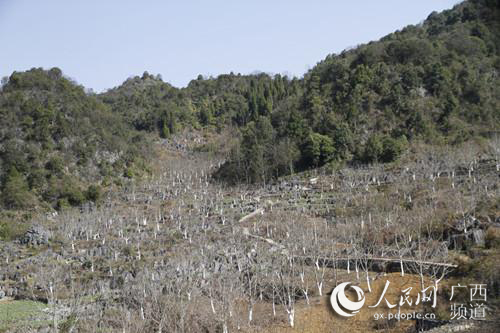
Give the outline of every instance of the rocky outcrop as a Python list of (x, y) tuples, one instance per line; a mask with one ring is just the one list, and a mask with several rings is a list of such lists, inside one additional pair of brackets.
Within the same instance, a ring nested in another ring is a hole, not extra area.
[(41, 226), (39, 225), (34, 225), (20, 238), (20, 243), (23, 244), (35, 246), (44, 245), (48, 244), (49, 241), (51, 237), (51, 233)]

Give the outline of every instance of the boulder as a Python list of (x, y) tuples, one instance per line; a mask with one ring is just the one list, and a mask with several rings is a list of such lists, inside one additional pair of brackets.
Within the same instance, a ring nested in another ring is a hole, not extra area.
[(50, 232), (48, 231), (40, 225), (32, 225), (28, 230), (21, 238), (20, 241), (21, 244), (31, 245), (35, 246), (44, 245), (48, 244), (49, 240), (50, 240), (51, 236)]

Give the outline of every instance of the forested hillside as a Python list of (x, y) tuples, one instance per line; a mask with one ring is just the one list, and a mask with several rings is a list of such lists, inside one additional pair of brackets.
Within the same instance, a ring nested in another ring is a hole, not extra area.
[(168, 137), (176, 131), (181, 124), (185, 125), (193, 123), (192, 115), (185, 100), (181, 95), (180, 90), (163, 81), (159, 75), (153, 76), (146, 72), (140, 77), (132, 77), (128, 79), (120, 86), (109, 90), (100, 96), (102, 100), (105, 104), (110, 105), (113, 112), (123, 117), (128, 124), (137, 130), (152, 132), (157, 132), (163, 137)]
[[(0, 96), (0, 333), (9, 332), (376, 332), (450, 331), (497, 332), (500, 315), (500, 76), (500, 0), (469, 0), (441, 13), (433, 13), (420, 25), (407, 27), (374, 42), (328, 56), (300, 78), (262, 73), (244, 75), (232, 73), (211, 77), (199, 76), (181, 89), (148, 72), (131, 77), (118, 86), (96, 95), (63, 74), (59, 68), (35, 68), (1, 79)], [(343, 315), (334, 302), (347, 297), (346, 282), (357, 292), (359, 308)]]
[[(0, 171), (2, 207), (12, 209), (32, 207), (42, 203), (54, 206), (77, 205), (94, 196), (96, 184), (107, 184), (124, 176), (131, 177), (145, 168), (144, 159), (148, 155), (144, 138), (151, 133), (167, 139), (184, 128), (221, 132), (228, 127), (236, 128), (236, 142), (224, 164), (215, 174), (216, 179), (232, 182), (267, 182), (279, 176), (328, 164), (387, 162), (395, 161), (412, 142), (419, 141), (437, 145), (457, 144), (470, 139), (490, 136), (500, 126), (500, 56), (500, 3), (494, 0), (473, 0), (464, 2), (442, 13), (432, 13), (422, 24), (406, 27), (379, 40), (341, 53), (329, 55), (300, 79), (266, 74), (243, 75), (230, 73), (213, 78), (198, 77), (185, 88), (179, 89), (148, 73), (128, 79), (120, 86), (98, 95), (85, 92), (84, 88), (65, 78), (57, 67), (46, 72), (40, 68), (14, 74), (4, 80), (0, 94)], [(90, 193), (87, 186), (94, 183)]]
[(477, 0), (461, 3), (451, 10), (431, 14), (422, 24), (406, 27), (379, 40), (341, 53), (328, 56), (300, 79), (292, 79), (279, 75), (271, 76), (267, 74), (247, 75), (226, 74), (213, 78), (199, 77), (183, 89), (176, 89), (149, 74), (127, 80), (123, 85), (100, 96), (116, 110), (126, 110), (131, 123), (138, 129), (157, 131), (165, 138), (183, 126), (204, 127), (220, 130), (226, 126), (234, 126), (240, 129), (239, 144), (235, 146), (228, 161), (216, 174), (217, 178), (232, 182), (255, 182), (268, 181), (278, 176), (331, 163), (356, 163), (389, 162), (396, 160), (412, 141), (423, 141), (432, 144), (458, 144), (472, 138), (489, 137), (499, 126), (499, 36), (500, 11), (498, 1)]
[(362, 163), (394, 161), (405, 149), (409, 141), (421, 140), (433, 144), (456, 144), (474, 137), (488, 136), (500, 126), (500, 82), (498, 74), (500, 69), (500, 3), (496, 1), (477, 0), (464, 2), (451, 10), (432, 14), (420, 25), (407, 27), (381, 39), (337, 55), (329, 55), (305, 75), (296, 94), (281, 103), (273, 103), (272, 113), (259, 113), (262, 117), (243, 126), (241, 146), (236, 147), (230, 160), (219, 172), (220, 177), (249, 181), (260, 181), (298, 169), (314, 167), (330, 162), (347, 161)]
[(41, 206), (60, 208), (70, 205), (77, 206), (86, 201), (94, 201), (98, 198), (101, 185), (107, 185), (122, 176), (132, 176), (133, 170), (143, 170), (143, 158), (147, 157), (147, 145), (143, 144), (144, 139), (140, 133), (133, 131), (123, 119), (92, 95), (85, 93), (84, 88), (64, 77), (58, 67), (50, 70), (34, 69), (21, 73), (14, 72), (3, 84), (0, 94), (0, 165), (1, 207), (8, 209), (29, 209)]
[(182, 127), (191, 126), (195, 128), (209, 128), (221, 131), (225, 126), (244, 126), (251, 121), (257, 121), (260, 115), (269, 116), (276, 107), (288, 97), (300, 95), (302, 81), (297, 79), (291, 80), (280, 75), (272, 77), (264, 73), (254, 75), (228, 74), (221, 75), (215, 78), (204, 78), (200, 75), (196, 80), (192, 80), (186, 88), (178, 89), (163, 81), (159, 75), (154, 76), (146, 72), (141, 77), (137, 76), (127, 79), (121, 86), (111, 89), (99, 96), (104, 103), (111, 105), (114, 111), (124, 115), (128, 122), (138, 130), (157, 131), (161, 136), (166, 138), (178, 131)]

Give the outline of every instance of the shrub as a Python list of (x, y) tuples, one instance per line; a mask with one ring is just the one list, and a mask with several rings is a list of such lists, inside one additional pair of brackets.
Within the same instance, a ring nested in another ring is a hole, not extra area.
[(50, 171), (56, 174), (61, 174), (64, 168), (64, 161), (59, 156), (55, 156), (51, 158), (50, 158), (48, 162), (46, 163), (45, 168)]
[(4, 204), (7, 208), (14, 209), (19, 209), (26, 208), (32, 204), (32, 195), (28, 191), (28, 184), (23, 176), (19, 173), (14, 166), (10, 171), (6, 178), (3, 188), (2, 193), (2, 199)]
[(365, 145), (364, 151), (363, 154), (363, 158), (364, 162), (369, 163), (378, 162), (379, 159), (383, 152), (383, 144), (381, 138), (377, 135), (372, 135), (368, 140)]
[(318, 166), (328, 162), (332, 160), (335, 149), (333, 143), (333, 141), (330, 137), (316, 133), (311, 133), (307, 138), (304, 144), (303, 151), (303, 155), (306, 165), (313, 166)]
[(7, 241), (11, 241), (16, 239), (26, 232), (26, 227), (25, 225), (18, 222), (8, 221), (1, 221), (0, 224), (0, 239)]
[(59, 211), (70, 207), (70, 205), (67, 198), (62, 198), (58, 200), (57, 199), (56, 207), (57, 211), (58, 209)]
[(101, 190), (100, 186), (91, 184), (93, 185), (91, 185), (89, 186), (85, 194), (86, 199), (90, 201), (96, 202), (100, 199), (101, 195)]
[(407, 141), (405, 135), (397, 139), (387, 136), (382, 139), (383, 150), (379, 160), (385, 163), (395, 161), (403, 153), (407, 146)]
[(365, 163), (381, 162), (386, 163), (394, 161), (403, 153), (407, 146), (407, 141), (405, 136), (401, 136), (400, 138), (396, 139), (391, 137), (387, 135), (373, 135), (366, 143), (363, 155), (363, 159)]

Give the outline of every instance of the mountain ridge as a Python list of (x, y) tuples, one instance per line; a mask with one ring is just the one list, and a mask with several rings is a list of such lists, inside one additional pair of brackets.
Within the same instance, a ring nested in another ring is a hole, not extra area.
[[(500, 99), (498, 73), (500, 69), (500, 3), (492, 0), (470, 0), (440, 13), (431, 13), (425, 21), (416, 26), (410, 25), (382, 38), (343, 52), (326, 56), (300, 79), (262, 73), (247, 75), (230, 73), (208, 78), (200, 76), (183, 88), (177, 88), (146, 72), (141, 76), (130, 77), (121, 85), (99, 94), (89, 93), (81, 86), (64, 77), (60, 69), (32, 69), (23, 73), (14, 72), (8, 79), (4, 79), (0, 93), (1, 145), (0, 181), (4, 208), (13, 209), (42, 205), (56, 207), (81, 204), (87, 200), (90, 184), (107, 186), (148, 171), (146, 160), (153, 158), (147, 150), (147, 140), (156, 137), (169, 138), (185, 128), (217, 132), (223, 135), (226, 128), (232, 128), (233, 137), (224, 141), (235, 141), (225, 163), (214, 175), (216, 179), (234, 183), (268, 182), (280, 176), (325, 165), (393, 162), (415, 141), (438, 145), (457, 144), (476, 138), (487, 138), (498, 131)], [(25, 196), (30, 204), (15, 203), (8, 198)], [(12, 192), (9, 182), (20, 185), (22, 196)]]

